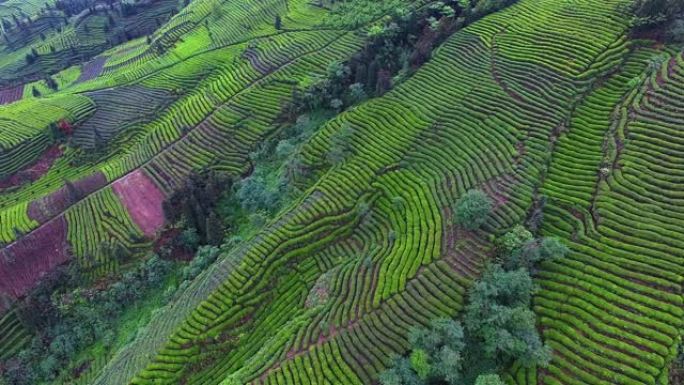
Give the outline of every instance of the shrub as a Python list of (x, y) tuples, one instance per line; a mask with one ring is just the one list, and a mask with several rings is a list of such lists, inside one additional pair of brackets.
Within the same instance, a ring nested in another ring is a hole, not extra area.
[(493, 208), (493, 204), (490, 198), (485, 193), (480, 190), (469, 190), (465, 195), (458, 200), (455, 210), (455, 219), (458, 224), (469, 230), (475, 230), (482, 226)]
[(475, 385), (505, 385), (505, 384), (501, 378), (496, 374), (489, 374), (485, 375), (480, 375), (476, 380)]
[(507, 256), (515, 250), (520, 248), (528, 242), (534, 239), (533, 234), (522, 225), (518, 225), (501, 237), (496, 242), (497, 254), (501, 257)]
[(331, 136), (331, 147), (326, 156), (328, 163), (335, 165), (339, 164), (345, 161), (349, 156), (353, 154), (353, 148), (351, 143), (351, 139), (353, 135), (353, 130), (349, 124), (344, 124), (340, 129)]
[(211, 265), (217, 258), (219, 254), (219, 248), (212, 246), (202, 246), (197, 251), (190, 264), (183, 269), (183, 280), (191, 280), (198, 276), (203, 271)]
[(430, 374), (432, 370), (430, 363), (430, 359), (427, 352), (422, 349), (414, 349), (410, 356), (411, 367), (416, 373), (419, 378), (426, 380)]

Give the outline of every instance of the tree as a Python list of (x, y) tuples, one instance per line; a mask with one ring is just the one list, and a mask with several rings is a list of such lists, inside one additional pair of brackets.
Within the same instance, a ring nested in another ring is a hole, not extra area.
[(514, 251), (524, 246), (528, 242), (534, 239), (533, 234), (522, 225), (518, 225), (497, 240), (496, 243), (497, 254), (501, 257), (505, 257), (509, 255)]
[(276, 15), (275, 17), (275, 21), (274, 25), (276, 30), (281, 30), (282, 28), (282, 19), (280, 15)]
[(248, 212), (264, 211), (269, 212), (276, 208), (280, 200), (280, 194), (277, 190), (270, 188), (260, 169), (251, 176), (245, 179), (238, 184), (238, 188), (236, 194), (242, 208)]
[(34, 86), (33, 88), (32, 86), (32, 95), (35, 97), (40, 97), (41, 95), (40, 91)]
[(391, 73), (388, 69), (382, 69), (378, 71), (377, 75), (376, 88), (375, 88), (377, 96), (381, 96), (391, 89), (392, 86)]
[(465, 195), (458, 200), (455, 209), (455, 219), (458, 224), (469, 230), (475, 230), (482, 226), (493, 208), (493, 204), (490, 198), (485, 193), (480, 190), (469, 190)]
[(196, 229), (193, 227), (191, 227), (186, 229), (181, 233), (180, 240), (183, 246), (188, 250), (195, 250), (199, 246), (200, 240), (199, 236)]
[(464, 316), (466, 332), (471, 341), (468, 345), (474, 347), (477, 354), (470, 355), (478, 357), (476, 364), (488, 370), (496, 370), (506, 367), (516, 360), (528, 368), (534, 365), (546, 366), (550, 359), (550, 348), (543, 344), (535, 326), (536, 318), (534, 312), (529, 308), (534, 287), (532, 280), (528, 272), (522, 269), (507, 272), (499, 265), (493, 265), (487, 269), (480, 280), (470, 289), (470, 301), (466, 307)]
[(380, 381), (383, 385), (406, 384), (419, 384), (446, 383), (452, 385), (460, 384), (462, 377), (462, 367), (463, 357), (462, 353), (465, 347), (464, 336), (464, 330), (459, 322), (447, 318), (440, 318), (431, 321), (429, 328), (412, 328), (409, 334), (409, 342), (413, 350), (408, 358), (396, 358), (392, 366), (380, 376)]
[(223, 239), (224, 232), (223, 228), (223, 224), (216, 213), (217, 212), (212, 211), (206, 219), (206, 236), (205, 236), (207, 244), (216, 246), (220, 245)]
[(367, 96), (362, 83), (355, 83), (349, 86), (349, 92), (350, 100), (352, 104), (361, 102), (367, 98)]
[(568, 254), (569, 250), (559, 239), (552, 237), (546, 237), (541, 239), (529, 239), (509, 251), (504, 257), (504, 267), (509, 270), (513, 270), (522, 268), (532, 272), (534, 266), (544, 261), (562, 258)]
[(640, 28), (650, 28), (665, 23), (669, 23), (684, 16), (684, 3), (680, 0), (636, 0), (631, 7), (631, 11), (634, 16), (632, 22), (635, 27)]

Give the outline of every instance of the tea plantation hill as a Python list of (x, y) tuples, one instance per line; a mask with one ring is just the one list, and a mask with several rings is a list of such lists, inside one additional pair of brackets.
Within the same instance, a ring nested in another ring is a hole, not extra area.
[(370, 1), (249, 0), (12, 2), (0, 2), (4, 38), (0, 38), (0, 284), (0, 384), (363, 384), (674, 385), (684, 377), (682, 346), (684, 259), (684, 47), (684, 5), (667, 0)]

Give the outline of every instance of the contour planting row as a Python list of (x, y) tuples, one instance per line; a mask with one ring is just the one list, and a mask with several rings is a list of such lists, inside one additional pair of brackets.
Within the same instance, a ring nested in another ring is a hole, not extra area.
[[(0, 316), (0, 359), (5, 360), (18, 352), (30, 339), (30, 335), (27, 330), (21, 322), (16, 310), (13, 310), (2, 316)], [(0, 313), (5, 313), (4, 309), (0, 309)]]
[(440, 317), (451, 317), (461, 309), (467, 283), (460, 280), (444, 262), (434, 262), (408, 282), (405, 290), (391, 297), (375, 310), (354, 321), (340, 327), (332, 327), (325, 336), (300, 351), (292, 351), (285, 355), (275, 367), (269, 368), (262, 376), (253, 379), (251, 383), (272, 384), (329, 383), (350, 384), (372, 383), (379, 373), (388, 365), (394, 353), (408, 348), (407, 334), (412, 327), (427, 325), (432, 319)]
[[(614, 126), (605, 126), (606, 119), (597, 114), (586, 120), (602, 127), (618, 147), (610, 150), (607, 165), (594, 196), (595, 216), (590, 220), (574, 213), (572, 207), (556, 199), (546, 210), (545, 232), (568, 238), (572, 252), (569, 257), (557, 263), (548, 264), (540, 274), (541, 291), (535, 300), (535, 309), (542, 317), (545, 337), (557, 352), (543, 379), (547, 384), (596, 384), (608, 382), (618, 384), (659, 384), (667, 382), (669, 364), (675, 355), (683, 324), (682, 289), (684, 278), (684, 255), (681, 251), (682, 225), (681, 193), (676, 186), (683, 174), (680, 167), (684, 152), (681, 147), (682, 135), (676, 127), (684, 122), (684, 114), (670, 106), (682, 105), (684, 98), (684, 72), (680, 52), (664, 64), (669, 70), (645, 72), (645, 76), (637, 77), (638, 69), (646, 69), (651, 55), (639, 54), (627, 62), (621, 75), (633, 88), (619, 104), (614, 98), (606, 100), (606, 109), (615, 108), (618, 118)], [(578, 142), (582, 137), (583, 124), (578, 126)], [(552, 173), (555, 180), (563, 177), (563, 173)]]
[[(463, 191), (483, 184), (497, 202), (497, 210), (487, 223), (486, 230), (502, 230), (521, 220), (532, 200), (532, 180), (545, 161), (545, 151), (549, 136), (566, 118), (556, 107), (571, 97), (560, 90), (573, 81), (549, 69), (526, 68), (522, 62), (512, 72), (501, 71), (500, 79), (518, 84), (516, 97), (492, 74), (493, 51), (466, 30), (450, 40), (417, 75), (384, 97), (362, 105), (328, 123), (303, 151), (306, 165), (320, 171), (336, 134), (346, 126), (351, 132), (349, 158), (327, 170), (305, 199), (284, 212), (292, 219), (277, 221), (237, 253), (242, 263), (222, 278), (223, 282), (171, 335), (168, 342), (132, 383), (194, 383), (296, 382), (308, 376), (316, 383), (335, 378), (346, 383), (371, 383), (393, 354), (406, 350), (406, 331), (410, 325), (425, 324), (430, 318), (457, 313), (463, 300), (457, 295), (428, 295), (434, 288), (465, 287), (467, 279), (452, 271), (455, 259), (475, 260), (485, 258), (479, 233), (448, 241), (453, 246), (446, 262), (432, 262), (442, 254), (441, 234), (447, 234), (445, 213)], [(111, 383), (110, 374), (146, 364), (145, 351), (125, 350), (100, 378), (100, 383)], [(512, 7), (506, 20), (515, 19), (521, 9), (532, 14), (551, 5), (528, 1), (525, 8)], [(603, 39), (585, 36), (584, 44), (611, 45), (623, 31), (615, 29)], [(430, 267), (439, 265), (445, 279), (431, 279), (418, 289), (412, 282), (434, 271)], [(531, 91), (528, 84), (541, 84), (555, 99), (540, 98)], [(586, 3), (577, 13), (563, 15), (565, 27), (592, 7)], [(526, 183), (524, 194), (506, 199), (516, 183)], [(601, 48), (585, 67), (611, 62), (600, 58)], [(259, 113), (244, 122), (246, 127), (257, 126)], [(218, 277), (213, 269), (202, 281)], [(259, 106), (264, 102), (252, 101), (246, 106)], [(329, 364), (336, 353), (342, 358)], [(369, 287), (373, 297), (365, 294)]]
[[(289, 52), (300, 55), (282, 59), (282, 68), (272, 74), (261, 76), (252, 69), (250, 63), (245, 61), (231, 71), (219, 70), (199, 85), (199, 91), (179, 100), (169, 109), (167, 114), (142, 131), (137, 145), (130, 148), (127, 155), (113, 161), (106, 168), (110, 178), (145, 161), (147, 155), (159, 153), (149, 165), (148, 170), (166, 191), (170, 190), (192, 170), (210, 166), (235, 172), (244, 170), (244, 158), (257, 140), (273, 129), (272, 122), (278, 117), (283, 103), (290, 99), (293, 85), (279, 79), (292, 79), (304, 72), (323, 73), (328, 62), (348, 57), (358, 46), (358, 39), (349, 33), (341, 38), (334, 34), (322, 33), (326, 40), (314, 39), (309, 51), (301, 53), (294, 49)], [(311, 57), (320, 57), (322, 64), (311, 63)], [(218, 150), (223, 144), (236, 151)]]
[(172, 97), (163, 91), (136, 85), (85, 93), (96, 105), (96, 111), (90, 118), (76, 128), (73, 135), (73, 143), (87, 149), (103, 147), (107, 145), (111, 138), (130, 127), (137, 124), (143, 124), (155, 117), (158, 112), (171, 102)]
[(69, 241), (73, 255), (78, 258), (81, 265), (95, 276), (116, 270), (119, 264), (132, 254), (140, 247), (146, 244), (144, 235), (131, 219), (128, 213), (110, 187), (98, 191), (70, 209), (66, 213), (66, 218), (69, 225), (67, 237)]
[(221, 46), (247, 40), (249, 38), (265, 32), (274, 32), (273, 23), (277, 14), (287, 14), (286, 2), (281, 0), (226, 2), (219, 0), (212, 0), (192, 3), (186, 7), (168, 23), (154, 34), (154, 41), (165, 46), (172, 44), (182, 36), (184, 40), (189, 38), (195, 40), (200, 39), (206, 44), (212, 44), (207, 36), (207, 25), (214, 39), (214, 46)]
[[(542, 190), (544, 194), (569, 203), (586, 212), (591, 208), (601, 173), (601, 168), (611, 169), (613, 165), (608, 153), (617, 151), (615, 142), (611, 144), (610, 135), (614, 136), (620, 121), (617, 117), (620, 112), (620, 106), (630, 90), (630, 83), (641, 74), (645, 67), (644, 55), (650, 56), (649, 51), (643, 51), (637, 55), (633, 55), (623, 65), (621, 70), (585, 99), (575, 113), (570, 123), (569, 132), (560, 139), (554, 154), (554, 167), (550, 170)], [(612, 146), (612, 149), (606, 148), (604, 153), (604, 146)]]

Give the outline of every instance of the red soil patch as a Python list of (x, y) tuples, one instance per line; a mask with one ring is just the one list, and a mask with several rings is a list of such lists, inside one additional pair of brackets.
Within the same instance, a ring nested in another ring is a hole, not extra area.
[(99, 171), (95, 173), (85, 177), (73, 183), (77, 190), (78, 194), (82, 196), (86, 196), (106, 186), (108, 182), (107, 181), (106, 177), (103, 173)]
[(36, 181), (46, 173), (53, 164), (55, 160), (61, 156), (63, 152), (59, 146), (52, 146), (41, 156), (35, 164), (23, 170), (21, 170), (6, 178), (0, 181), (0, 189), (19, 186), (25, 183)]
[(68, 208), (82, 198), (107, 185), (107, 180), (105, 174), (98, 172), (71, 183), (73, 190), (63, 186), (57, 190), (48, 195), (33, 201), (29, 204), (28, 213), (29, 217), (41, 223), (44, 223), (64, 212)]
[(164, 224), (165, 219), (162, 204), (165, 199), (164, 194), (142, 170), (137, 170), (113, 183), (113, 189), (133, 220), (147, 237), (154, 237)]
[(63, 187), (45, 196), (30, 202), (28, 209), (28, 217), (40, 223), (44, 223), (58, 215), (75, 203), (70, 197), (66, 187)]
[(0, 251), (0, 293), (8, 295), (14, 298), (18, 298), (26, 294), (37, 282), (41, 277), (69, 259), (67, 236), (67, 226), (65, 218), (61, 217), (46, 224)]

